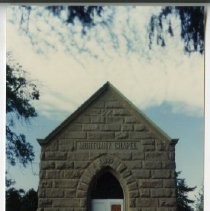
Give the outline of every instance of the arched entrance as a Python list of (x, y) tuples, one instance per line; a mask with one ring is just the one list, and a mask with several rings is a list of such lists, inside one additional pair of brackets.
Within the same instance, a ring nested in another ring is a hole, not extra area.
[(89, 201), (91, 202), (90, 206), (90, 210), (93, 211), (123, 211), (124, 195), (123, 190), (120, 183), (115, 176), (114, 176), (112, 171), (108, 168), (104, 169), (97, 174), (93, 179), (90, 185), (89, 196)]

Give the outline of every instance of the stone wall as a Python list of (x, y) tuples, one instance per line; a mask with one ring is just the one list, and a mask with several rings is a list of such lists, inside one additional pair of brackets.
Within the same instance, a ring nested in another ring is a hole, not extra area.
[(80, 211), (91, 210), (88, 205), (89, 195), (89, 185), (95, 176), (105, 168), (109, 169), (119, 181), (124, 192), (125, 208), (126, 211), (176, 211), (175, 172), (175, 144), (171, 141), (165, 140), (142, 118), (137, 115), (135, 110), (127, 102), (117, 95), (111, 89), (101, 95), (98, 99), (94, 100), (82, 113), (76, 116), (69, 125), (65, 126), (49, 143), (42, 145), (40, 169), (39, 198), (38, 211)]

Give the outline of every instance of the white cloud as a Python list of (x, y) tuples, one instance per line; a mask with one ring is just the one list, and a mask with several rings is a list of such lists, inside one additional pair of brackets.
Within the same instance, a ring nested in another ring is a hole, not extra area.
[[(53, 23), (57, 31), (60, 30), (63, 37), (63, 42), (59, 42), (60, 36), (55, 32), (49, 33), (50, 31), (45, 28), (45, 33), (40, 33), (37, 35), (40, 40), (44, 39), (51, 44), (55, 45), (58, 50), (57, 52), (49, 51), (44, 55), (37, 54), (26, 37), (18, 33), (18, 26), (8, 22), (7, 27), (7, 50), (12, 51), (14, 56), (23, 66), (30, 73), (32, 78), (39, 80), (42, 85), (41, 90), (41, 99), (37, 105), (41, 113), (53, 115), (53, 112), (60, 111), (72, 112), (102, 85), (108, 80), (115, 86), (128, 98), (141, 109), (152, 106), (159, 105), (164, 102), (171, 103), (173, 110), (177, 112), (184, 112), (190, 115), (196, 115), (201, 114), (203, 110), (204, 92), (204, 57), (198, 54), (186, 55), (183, 51), (183, 44), (179, 37), (179, 20), (174, 17), (173, 22), (177, 29), (173, 38), (166, 37), (167, 44), (165, 48), (154, 46), (152, 50), (148, 49), (147, 27), (149, 22), (149, 18), (155, 9), (151, 7), (116, 7), (113, 13), (113, 17), (112, 25), (108, 26), (99, 25), (91, 29), (89, 33), (84, 38), (78, 33), (69, 33), (70, 28), (65, 27), (52, 18)], [(44, 29), (46, 24), (40, 16), (37, 22), (33, 16), (30, 22), (31, 29), (36, 24)], [(64, 51), (66, 46), (70, 49), (68, 53)], [(46, 13), (44, 16), (45, 20), (49, 18)]]

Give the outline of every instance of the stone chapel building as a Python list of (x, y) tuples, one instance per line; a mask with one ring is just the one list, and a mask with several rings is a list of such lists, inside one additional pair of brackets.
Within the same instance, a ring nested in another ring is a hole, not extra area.
[(175, 162), (175, 146), (178, 139), (172, 139), (157, 126), (140, 111), (114, 87), (108, 82), (94, 94), (60, 125), (44, 139), (37, 139), (41, 147), (40, 178), (38, 193), (38, 210), (41, 211), (176, 211)]

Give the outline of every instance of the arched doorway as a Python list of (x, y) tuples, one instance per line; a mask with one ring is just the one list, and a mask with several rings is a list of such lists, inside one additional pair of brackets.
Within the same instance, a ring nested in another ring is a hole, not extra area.
[(94, 177), (92, 182), (91, 183), (89, 192), (90, 208), (91, 211), (123, 211), (124, 197), (124, 195), (123, 190), (119, 181), (118, 180), (109, 169), (104, 169)]

